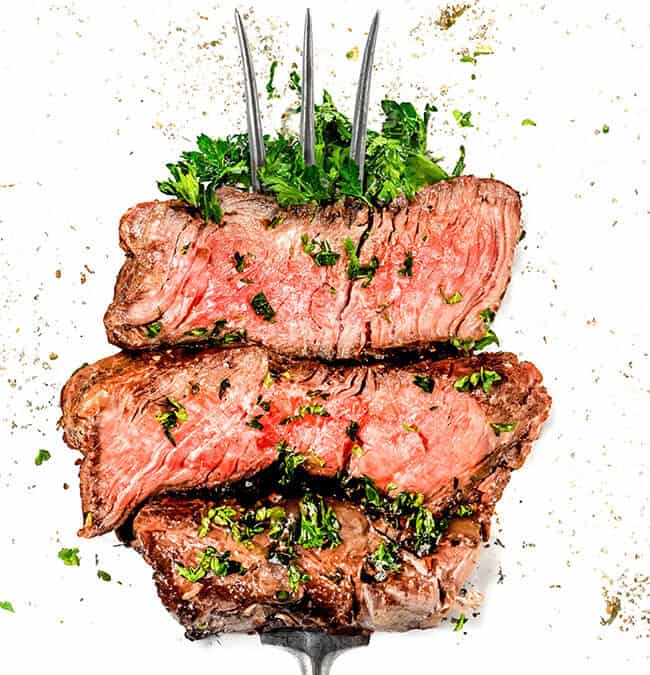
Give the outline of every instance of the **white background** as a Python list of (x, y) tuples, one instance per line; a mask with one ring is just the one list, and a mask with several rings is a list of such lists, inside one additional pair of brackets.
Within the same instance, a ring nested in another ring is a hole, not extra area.
[[(383, 95), (439, 106), (430, 128), (430, 145), (451, 169), (461, 142), (466, 144), (468, 172), (499, 177), (523, 192), (527, 235), (517, 254), (511, 287), (495, 325), (504, 347), (537, 363), (555, 400), (552, 417), (525, 468), (515, 474), (500, 506), (493, 533), (504, 545), (488, 544), (473, 585), (486, 596), (480, 612), (457, 634), (448, 621), (436, 630), (402, 635), (374, 635), (371, 647), (341, 656), (334, 673), (386, 673), (484, 668), (502, 673), (563, 672), (648, 673), (650, 649), (649, 457), (650, 369), (648, 358), (650, 236), (649, 152), (650, 22), (646, 2), (478, 2), (447, 32), (436, 27), (437, 3), (357, 2), (313, 3), (318, 79), (349, 114), (360, 61), (346, 60), (345, 52), (362, 44), (375, 5), (383, 9), (371, 108), (375, 121)], [(159, 603), (145, 562), (110, 535), (87, 542), (75, 539), (81, 516), (74, 454), (64, 446), (56, 429), (59, 389), (75, 366), (110, 353), (101, 322), (122, 257), (117, 243), (117, 221), (127, 206), (156, 196), (155, 180), (200, 131), (219, 135), (244, 128), (241, 80), (230, 2), (3, 2), (0, 26), (0, 369), (0, 600), (11, 600), (16, 614), (0, 611), (0, 667), (3, 673), (121, 672), (298, 672), (289, 654), (260, 646), (253, 635), (190, 643)], [(302, 38), (302, 3), (263, 2), (247, 20), (262, 93), (272, 58), (280, 60), (277, 79), (282, 86)], [(266, 130), (276, 128), (293, 94), (285, 90), (283, 100), (263, 105)], [(600, 626), (606, 603), (602, 589), (621, 598), (622, 612), (612, 625)], [(61, 545), (81, 548), (81, 567), (64, 567), (56, 556)], [(460, 51), (488, 44), (495, 54), (478, 57), (476, 65), (460, 62)], [(472, 111), (473, 128), (458, 129), (451, 110)], [(37, 468), (33, 460), (39, 447), (51, 451), (52, 460)], [(113, 575), (110, 584), (96, 578), (97, 566)], [(538, 126), (520, 126), (523, 118), (534, 118)]]

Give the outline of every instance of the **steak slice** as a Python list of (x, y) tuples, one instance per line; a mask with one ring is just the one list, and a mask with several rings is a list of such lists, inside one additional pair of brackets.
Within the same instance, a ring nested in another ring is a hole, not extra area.
[[(281, 628), (318, 629), (330, 632), (346, 632), (424, 628), (436, 625), (455, 604), (462, 586), (477, 563), (480, 553), (482, 514), (453, 519), (432, 554), (419, 558), (403, 549), (399, 550), (399, 568), (380, 581), (367, 558), (383, 543), (390, 546), (391, 538), (359, 508), (349, 503), (328, 499), (339, 523), (341, 543), (335, 548), (308, 549), (296, 546), (297, 557), (291, 562), (309, 578), (292, 590), (288, 583), (288, 567), (268, 560), (269, 545), (273, 543), (266, 531), (244, 543), (236, 541), (227, 528), (213, 527), (202, 537), (199, 532), (201, 518), (214, 503), (192, 498), (162, 497), (146, 504), (133, 520), (133, 544), (154, 570), (154, 577), (162, 602), (186, 629), (187, 638), (195, 639), (222, 632), (266, 631)], [(221, 576), (210, 571), (194, 582), (181, 575), (178, 565), (195, 569), (209, 546), (217, 554), (225, 554), (248, 570), (243, 574), (234, 572)], [(294, 500), (274, 502), (290, 515), (299, 509)]]
[(98, 535), (121, 525), (136, 506), (161, 491), (218, 486), (255, 475), (289, 451), (303, 456), (305, 469), (315, 476), (332, 477), (345, 469), (353, 476), (368, 476), (383, 490), (395, 489), (421, 493), (436, 513), (458, 499), (473, 501), (482, 482), (522, 464), (548, 413), (551, 404), (536, 367), (504, 352), (435, 361), (426, 358), (413, 365), (328, 366), (318, 362), (277, 358), (259, 347), (197, 351), (174, 350), (136, 355), (117, 354), (76, 371), (62, 391), (64, 441), (84, 454), (80, 469), (81, 498), (85, 521), (80, 536)]
[(425, 187), (410, 202), (402, 198), (380, 211), (355, 204), (281, 209), (272, 198), (225, 187), (218, 190), (224, 213), (222, 224), (207, 223), (176, 201), (143, 203), (129, 210), (120, 221), (120, 240), (127, 257), (116, 283), (114, 299), (104, 318), (110, 342), (126, 349), (150, 349), (165, 345), (211, 341), (217, 344), (243, 342), (261, 345), (288, 356), (350, 359), (365, 354), (380, 355), (391, 349), (423, 349), (453, 337), (477, 340), (485, 331), (482, 310), (496, 310), (509, 282), (515, 247), (520, 235), (520, 200), (514, 189), (494, 180), (465, 176)]

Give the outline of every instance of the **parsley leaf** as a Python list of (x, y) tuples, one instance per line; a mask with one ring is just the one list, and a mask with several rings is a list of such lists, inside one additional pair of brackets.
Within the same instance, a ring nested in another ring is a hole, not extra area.
[[(301, 239), (303, 251), (311, 256), (317, 266), (334, 266), (338, 261), (341, 254), (333, 251), (328, 241), (320, 241), (312, 237), (310, 242), (307, 234), (303, 234)], [(318, 246), (318, 251), (315, 250)]]
[(463, 613), (461, 613), (459, 617), (455, 620), (454, 632), (460, 632), (463, 628), (465, 625), (467, 621), (467, 619)]
[(63, 561), (66, 566), (80, 566), (79, 548), (62, 548), (58, 553), (58, 558)]
[(502, 433), (510, 432), (514, 430), (516, 426), (516, 423), (491, 423), (491, 426), (495, 432), (498, 437)]
[(215, 192), (215, 187), (211, 184), (200, 182), (195, 165), (180, 162), (176, 164), (168, 164), (167, 167), (171, 175), (171, 179), (159, 182), (158, 187), (163, 194), (171, 195), (185, 202), (191, 207), (196, 208), (206, 221), (221, 222), (223, 215), (220, 203)]
[(535, 121), (529, 118), (526, 118), (522, 120), (521, 125), (524, 126), (537, 126)]
[(162, 323), (158, 321), (157, 322), (153, 322), (145, 325), (147, 333), (147, 337), (151, 338), (155, 338), (160, 332), (162, 328)]
[(109, 573), (102, 570), (97, 570), (97, 577), (101, 580), (106, 582), (110, 582), (112, 578), (110, 574)]
[(300, 532), (297, 543), (305, 548), (335, 548), (341, 543), (339, 522), (332, 508), (326, 504), (323, 498), (318, 495), (316, 496), (306, 493), (300, 503)]
[(250, 303), (255, 313), (266, 321), (272, 321), (276, 314), (263, 292), (258, 292), (252, 299)]
[(298, 590), (300, 585), (308, 583), (312, 578), (299, 567), (293, 563), (289, 565), (287, 572), (289, 588), (295, 594)]
[(434, 381), (431, 376), (427, 375), (416, 374), (413, 379), (413, 383), (427, 393), (432, 393), (434, 388)]
[(344, 247), (349, 258), (347, 272), (349, 280), (354, 280), (362, 278), (366, 280), (361, 285), (365, 288), (370, 284), (374, 277), (375, 273), (379, 266), (379, 261), (377, 257), (373, 257), (370, 263), (362, 266), (358, 257), (357, 250), (353, 241), (349, 238), (344, 239)]
[(156, 415), (156, 419), (161, 425), (166, 436), (172, 445), (176, 446), (176, 442), (172, 435), (171, 430), (177, 427), (179, 423), (184, 422), (189, 418), (186, 410), (183, 405), (171, 397), (167, 397), (166, 402), (168, 409)]
[(471, 121), (471, 117), (472, 113), (469, 111), (464, 113), (459, 110), (453, 110), (453, 115), (459, 127), (472, 127), (474, 126)]
[(461, 175), (465, 169), (465, 155), (466, 153), (464, 145), (460, 145), (459, 150), (460, 154), (455, 166), (451, 174), (453, 177), (457, 177)]
[(245, 259), (247, 254), (242, 255), (238, 252), (235, 252), (233, 256), (236, 271), (239, 273), (243, 273), (245, 266)]
[(7, 601), (0, 601), (0, 609), (13, 613), (15, 613), (15, 611), (11, 602)]
[(375, 550), (369, 557), (369, 561), (371, 565), (375, 570), (374, 581), (379, 582), (385, 581), (389, 575), (393, 574), (399, 571), (401, 566), (401, 559), (398, 552), (398, 547), (395, 543), (382, 541)]
[(278, 63), (275, 59), (271, 64), (270, 68), (269, 77), (266, 86), (267, 97), (269, 100), (280, 97), (275, 88), (274, 83), (274, 78)]
[(481, 386), (485, 393), (489, 393), (493, 384), (503, 379), (496, 371), (484, 369), (482, 366), (480, 370), (458, 378), (454, 384), (454, 388), (460, 392), (469, 392)]
[(452, 296), (446, 296), (442, 288), (440, 288), (440, 294), (443, 300), (447, 304), (456, 304), (462, 300), (462, 295), (460, 291), (456, 291)]
[(413, 277), (413, 256), (412, 252), (407, 252), (402, 266), (398, 269), (398, 273), (403, 276)]
[(230, 551), (226, 551), (222, 553), (218, 553), (214, 547), (207, 547), (195, 567), (186, 567), (176, 562), (176, 568), (179, 575), (191, 582), (195, 583), (203, 578), (210, 573), (222, 577), (232, 574), (245, 574), (248, 570), (237, 561), (230, 559)]
[(34, 461), (36, 466), (39, 466), (43, 464), (43, 462), (47, 461), (51, 458), (51, 454), (48, 450), (44, 449), (39, 449)]

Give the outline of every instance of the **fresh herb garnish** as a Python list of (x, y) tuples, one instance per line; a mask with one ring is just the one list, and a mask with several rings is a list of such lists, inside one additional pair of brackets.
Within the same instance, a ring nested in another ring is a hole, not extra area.
[(259, 430), (262, 430), (264, 427), (260, 420), (262, 416), (262, 414), (258, 414), (260, 415), (253, 416), (247, 423), (246, 421), (246, 426)]
[(374, 581), (379, 582), (383, 582), (392, 574), (398, 572), (401, 566), (401, 559), (398, 551), (398, 547), (395, 543), (382, 541), (375, 550), (369, 557), (369, 561), (371, 565), (375, 570)]
[(280, 421), (280, 425), (285, 425), (296, 421), (303, 418), (307, 415), (311, 415), (325, 417), (330, 417), (330, 413), (319, 403), (308, 403), (301, 406), (295, 414)]
[(252, 299), (250, 303), (255, 313), (267, 321), (272, 321), (276, 314), (263, 292), (258, 292)]
[(157, 322), (153, 322), (145, 325), (147, 333), (147, 337), (151, 338), (155, 338), (160, 332), (162, 328), (162, 323), (158, 321)]
[(338, 261), (341, 254), (332, 250), (331, 246), (327, 240), (320, 241), (312, 237), (310, 242), (307, 234), (303, 234), (301, 238), (302, 245), (304, 252), (311, 256), (317, 266), (334, 266)]
[(434, 388), (434, 381), (431, 376), (427, 375), (416, 374), (413, 379), (413, 383), (427, 393), (432, 393)]
[(167, 397), (166, 404), (169, 409), (156, 415), (156, 419), (161, 425), (166, 437), (176, 447), (176, 443), (172, 435), (171, 430), (177, 427), (179, 423), (184, 422), (189, 418), (186, 410), (183, 405), (171, 397)]
[(230, 381), (226, 378), (225, 378), (220, 382), (219, 389), (219, 394), (218, 392), (219, 399), (223, 399), (224, 396), (227, 389), (231, 387)]
[(245, 574), (248, 570), (237, 561), (230, 559), (230, 551), (226, 551), (222, 553), (218, 553), (214, 547), (207, 547), (205, 551), (201, 556), (198, 563), (195, 567), (186, 567), (176, 562), (176, 568), (180, 576), (193, 583), (199, 581), (209, 573), (222, 577), (232, 574)]
[(277, 375), (276, 375), (270, 371), (267, 371), (264, 378), (262, 383), (264, 387), (268, 388), (272, 386), (277, 380), (278, 379)]
[(471, 117), (472, 113), (469, 111), (464, 113), (459, 110), (453, 110), (453, 115), (459, 127), (473, 127), (473, 123), (471, 121)]
[(357, 435), (359, 428), (358, 422), (351, 420), (348, 425), (346, 429), (346, 433), (348, 437), (352, 441), (357, 441)]
[(162, 193), (178, 198), (197, 210), (206, 221), (220, 222), (223, 216), (221, 206), (215, 192), (215, 187), (212, 183), (204, 184), (200, 179), (195, 165), (182, 162), (176, 164), (166, 164), (171, 176), (169, 180), (158, 182), (158, 188)]
[(180, 250), (181, 255), (186, 255), (191, 245), (191, 242), (188, 242), (183, 245)]
[(245, 259), (248, 254), (241, 255), (239, 252), (235, 252), (233, 256), (235, 265), (235, 268), (238, 273), (243, 273), (245, 266)]
[[(349, 197), (375, 204), (390, 202), (402, 193), (409, 199), (424, 185), (446, 179), (450, 176), (429, 156), (426, 147), (426, 128), (434, 107), (428, 105), (421, 116), (411, 104), (386, 100), (381, 103), (385, 118), (381, 133), (369, 130), (366, 156), (365, 187), (360, 184), (357, 166), (349, 155), (351, 121), (337, 109), (330, 95), (324, 91), (322, 103), (315, 108), (316, 165), (305, 166), (299, 138), (285, 133), (265, 139), (266, 163), (258, 172), (263, 191), (274, 195), (281, 206), (326, 203)], [(183, 152), (179, 163), (169, 165), (171, 180), (160, 183), (161, 189), (182, 199), (195, 208), (206, 212), (218, 204), (213, 189), (225, 184), (248, 189), (251, 183), (248, 165), (248, 140), (246, 134), (239, 134), (216, 140), (202, 134), (197, 140), (198, 150)], [(290, 76), (290, 88), (300, 92), (300, 77), (296, 67)]]
[(275, 60), (271, 63), (270, 68), (269, 77), (266, 86), (267, 97), (269, 100), (280, 97), (275, 88), (274, 84), (274, 80), (275, 74), (278, 64), (279, 63)]
[(462, 504), (458, 506), (455, 515), (462, 518), (471, 516), (474, 512), (474, 509), (472, 505)]
[(529, 118), (526, 118), (522, 120), (521, 125), (524, 126), (537, 126), (535, 121)]
[(279, 474), (278, 482), (280, 485), (287, 486), (293, 482), (296, 471), (306, 460), (306, 456), (295, 451), (295, 449), (289, 449), (286, 441), (281, 441), (277, 446), (279, 453)]
[(499, 340), (497, 336), (491, 328), (491, 324), (495, 316), (494, 310), (487, 308), (479, 312), (485, 327), (485, 332), (483, 336), (477, 340), (456, 338), (451, 338), (449, 343), (459, 351), (468, 354), (473, 350), (478, 351), (493, 343), (499, 345)]
[(79, 548), (62, 548), (58, 553), (58, 558), (63, 561), (66, 566), (80, 566)]
[(203, 327), (197, 327), (184, 332), (185, 337), (186, 336), (199, 337), (203, 337), (207, 336), (209, 332), (207, 328)]
[(446, 296), (442, 288), (440, 288), (440, 294), (445, 304), (456, 304), (462, 300), (462, 295), (460, 291), (456, 291), (452, 296)]
[(465, 168), (465, 161), (466, 151), (464, 145), (460, 145), (459, 150), (459, 158), (456, 163), (453, 170), (451, 176), (456, 177), (461, 176)]
[(270, 411), (271, 403), (270, 401), (263, 400), (261, 394), (256, 401), (256, 405), (263, 409), (266, 413)]
[(44, 449), (39, 449), (34, 461), (36, 466), (39, 466), (43, 464), (43, 462), (50, 460), (52, 454), (48, 450)]
[(311, 577), (295, 564), (291, 563), (287, 570), (288, 581), (289, 587), (292, 593), (296, 593), (301, 585), (308, 583), (311, 579)]
[(412, 252), (407, 252), (404, 260), (402, 266), (398, 269), (398, 273), (403, 276), (413, 277), (413, 256)]
[(402, 423), (402, 427), (405, 431), (412, 432), (418, 432), (418, 428), (416, 425), (412, 425), (407, 423)]
[(485, 393), (489, 393), (493, 384), (503, 379), (496, 371), (484, 369), (482, 366), (480, 370), (458, 378), (454, 384), (455, 389), (460, 392), (469, 392), (481, 386)]
[(336, 515), (331, 507), (327, 505), (321, 496), (306, 493), (300, 503), (300, 532), (297, 543), (305, 548), (335, 548), (342, 542), (339, 534), (340, 526)]
[(226, 345), (244, 342), (246, 341), (246, 332), (244, 329), (240, 329), (222, 333), (226, 327), (227, 323), (226, 319), (220, 319), (216, 321), (208, 339), (210, 343), (216, 345)]
[(15, 611), (11, 602), (9, 601), (0, 601), (0, 609), (13, 613), (15, 613)]
[(501, 433), (510, 432), (514, 430), (516, 426), (516, 423), (491, 423), (491, 426), (495, 432), (498, 437)]
[(292, 63), (290, 72), (289, 77), (289, 88), (299, 94), (301, 94), (301, 77), (298, 71), (298, 67), (296, 63)]
[(362, 266), (360, 262), (354, 242), (350, 238), (346, 238), (344, 242), (344, 247), (349, 258), (347, 272), (349, 280), (354, 280), (362, 278), (366, 280), (361, 285), (365, 288), (370, 284), (374, 277), (375, 273), (379, 266), (379, 261), (377, 257), (373, 257), (370, 263)]
[(101, 580), (106, 582), (110, 582), (112, 579), (111, 575), (107, 572), (102, 570), (97, 570), (97, 577)]
[(463, 628), (465, 625), (467, 621), (467, 619), (463, 613), (461, 613), (459, 617), (455, 620), (454, 632), (460, 632)]

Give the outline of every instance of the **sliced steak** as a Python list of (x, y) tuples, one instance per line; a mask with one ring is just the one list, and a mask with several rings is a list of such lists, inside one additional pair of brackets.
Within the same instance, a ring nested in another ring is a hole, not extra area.
[[(82, 503), (85, 519), (81, 536), (94, 536), (119, 526), (136, 506), (160, 491), (217, 486), (252, 476), (274, 463), (280, 452), (292, 451), (306, 458), (303, 466), (313, 475), (331, 477), (341, 471), (372, 478), (382, 491), (393, 487), (422, 494), (436, 513), (458, 498), (469, 499), (482, 481), (493, 479), (501, 467), (520, 467), (549, 412), (550, 401), (536, 367), (505, 352), (436, 361), (426, 359), (405, 368), (383, 364), (333, 367), (310, 361), (280, 359), (257, 347), (190, 352), (179, 350), (134, 355), (118, 354), (85, 367), (73, 375), (62, 392), (64, 440), (84, 454), (80, 470)], [(490, 372), (501, 378), (487, 386)], [(473, 374), (476, 386), (473, 390), (468, 377)], [(477, 382), (482, 368), (486, 382)]]
[[(338, 521), (341, 542), (336, 548), (308, 549), (297, 545), (293, 564), (305, 577), (292, 589), (288, 581), (288, 566), (269, 561), (269, 547), (274, 544), (267, 531), (246, 542), (236, 542), (228, 528), (214, 526), (205, 533), (200, 532), (201, 519), (213, 504), (199, 499), (161, 497), (147, 504), (137, 515), (133, 524), (134, 545), (153, 568), (159, 594), (164, 604), (186, 628), (187, 636), (194, 639), (217, 633), (263, 631), (281, 628), (319, 629), (331, 632), (346, 632), (424, 628), (436, 625), (455, 604), (460, 590), (479, 559), (481, 537), (480, 516), (453, 519), (432, 554), (420, 558), (400, 548), (398, 568), (381, 581), (368, 559), (381, 543), (390, 546), (392, 540), (355, 505), (328, 499)], [(197, 570), (207, 549), (219, 556), (227, 553), (237, 568), (222, 576), (209, 569), (199, 580), (181, 575), (181, 567)], [(298, 505), (291, 500), (274, 502), (289, 514), (297, 512)], [(242, 575), (237, 563), (247, 570)]]
[(110, 342), (127, 349), (149, 349), (165, 345), (211, 341), (216, 344), (240, 342), (262, 345), (284, 355), (343, 359), (356, 358), (365, 353), (379, 355), (391, 349), (426, 348), (454, 337), (478, 340), (484, 333), (483, 309), (497, 310), (509, 281), (515, 247), (520, 235), (520, 201), (516, 192), (501, 182), (467, 176), (427, 186), (410, 202), (402, 198), (381, 211), (350, 205), (280, 209), (272, 198), (227, 188), (217, 191), (225, 213), (221, 224), (206, 223), (175, 201), (143, 203), (129, 210), (120, 221), (120, 241), (127, 258), (117, 280), (114, 299), (104, 318)]

